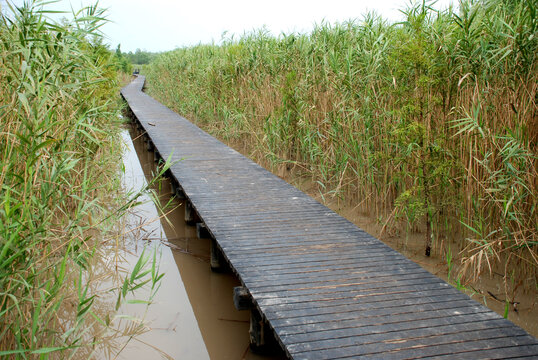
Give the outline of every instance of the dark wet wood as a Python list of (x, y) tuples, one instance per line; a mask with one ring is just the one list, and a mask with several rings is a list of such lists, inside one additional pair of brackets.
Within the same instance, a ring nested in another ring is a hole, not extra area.
[(253, 309), (263, 316), (290, 358), (299, 359), (371, 358), (382, 359), (433, 358), (445, 359), (518, 358), (538, 358), (538, 341), (521, 329), (447, 284), (306, 195), (214, 138), (142, 92), (144, 77), (140, 76), (121, 92), (139, 123), (147, 133), (150, 148), (165, 159), (170, 156), (173, 162), (169, 174), (207, 229), (223, 259), (237, 275), (252, 298)]

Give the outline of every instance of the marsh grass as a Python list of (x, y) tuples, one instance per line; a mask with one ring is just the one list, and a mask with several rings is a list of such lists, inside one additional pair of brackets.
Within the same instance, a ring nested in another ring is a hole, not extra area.
[[(390, 228), (424, 232), (424, 251), (428, 256), (432, 250), (444, 257), (440, 244), (455, 240), (465, 278), (477, 277), (485, 270), (502, 269), (507, 283), (513, 280), (528, 288), (536, 288), (538, 259), (537, 186), (537, 50), (538, 46), (536, 5), (535, 1), (462, 0), (458, 9), (436, 10), (430, 2), (421, 2), (404, 9), (402, 23), (391, 24), (375, 14), (368, 14), (360, 21), (317, 25), (310, 34), (291, 34), (274, 37), (262, 29), (235, 39), (225, 39), (221, 45), (201, 45), (175, 50), (158, 56), (146, 69), (149, 92), (221, 139), (244, 146), (254, 159), (278, 167), (294, 167), (310, 177), (324, 196), (344, 198), (364, 208)], [(506, 268), (515, 268), (517, 273), (505, 272)]]
[[(34, 358), (72, 358), (79, 355), (88, 356), (106, 341), (114, 338), (109, 325), (115, 309), (105, 309), (99, 298), (97, 282), (112, 274), (100, 259), (107, 248), (118, 248), (118, 236), (113, 230), (118, 220), (136, 201), (138, 194), (129, 199), (120, 189), (119, 175), (121, 159), (120, 110), (116, 72), (111, 53), (102, 43), (99, 28), (104, 23), (103, 11), (93, 5), (76, 13), (74, 21), (58, 24), (47, 19), (46, 2), (32, 0), (20, 7), (11, 6), (0, 15), (0, 326), (0, 356), (19, 359)], [(143, 285), (157, 289), (160, 277), (154, 256), (144, 253), (129, 274), (112, 271), (113, 275), (123, 278), (119, 289), (109, 288), (106, 292), (116, 291), (119, 304), (125, 301), (127, 295)]]

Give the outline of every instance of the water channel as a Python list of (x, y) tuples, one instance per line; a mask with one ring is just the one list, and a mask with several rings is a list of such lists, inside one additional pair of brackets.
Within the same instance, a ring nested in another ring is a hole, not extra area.
[[(280, 359), (285, 357), (281, 353), (265, 356), (252, 353), (249, 347), (249, 311), (237, 311), (233, 304), (233, 287), (241, 284), (231, 273), (215, 273), (210, 270), (209, 261), (209, 239), (200, 239), (196, 237), (196, 227), (186, 225), (184, 218), (184, 203), (171, 198), (171, 184), (166, 178), (156, 189), (162, 205), (168, 204), (167, 220), (159, 217), (159, 212), (148, 196), (142, 199), (143, 203), (137, 206), (128, 217), (125, 227), (136, 253), (140, 253), (140, 249), (149, 244), (160, 253), (160, 272), (165, 274), (161, 282), (161, 286), (149, 308), (142, 304), (125, 304), (120, 308), (119, 313), (143, 319), (146, 331), (129, 341), (118, 357), (120, 359), (246, 359)], [(124, 155), (124, 184), (127, 189), (140, 189), (157, 169), (151, 152), (146, 151), (143, 139), (133, 127), (129, 126), (123, 135), (127, 148)], [(136, 296), (144, 298), (146, 290), (137, 291)], [(129, 261), (136, 262), (135, 256)]]

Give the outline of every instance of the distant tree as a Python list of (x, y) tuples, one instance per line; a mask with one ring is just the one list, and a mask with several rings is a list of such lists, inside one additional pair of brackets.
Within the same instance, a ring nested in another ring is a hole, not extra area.
[(149, 51), (142, 50), (138, 48), (134, 53), (130, 52), (126, 54), (127, 57), (133, 65), (134, 64), (139, 65), (148, 64), (154, 59), (157, 54), (158, 53), (147, 52)]
[(131, 62), (128, 57), (123, 54), (121, 50), (121, 44), (118, 44), (114, 55), (116, 67), (119, 70), (129, 74), (130, 73), (132, 72), (132, 66)]

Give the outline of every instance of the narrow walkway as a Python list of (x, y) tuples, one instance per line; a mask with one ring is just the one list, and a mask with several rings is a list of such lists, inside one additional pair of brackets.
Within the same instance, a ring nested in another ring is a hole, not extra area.
[(218, 245), (225, 259), (247, 289), (253, 302), (253, 309), (261, 315), (263, 324), (272, 331), (289, 357), (295, 359), (375, 358), (380, 359), (434, 358), (477, 359), (538, 358), (538, 340), (521, 329), (452, 287), (308, 196), (209, 135), (185, 119), (142, 92), (145, 77), (140, 76), (121, 91), (136, 118), (144, 128), (161, 157), (166, 159), (171, 153), (173, 161), (183, 159), (171, 167), (171, 173)]

